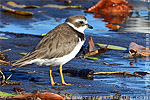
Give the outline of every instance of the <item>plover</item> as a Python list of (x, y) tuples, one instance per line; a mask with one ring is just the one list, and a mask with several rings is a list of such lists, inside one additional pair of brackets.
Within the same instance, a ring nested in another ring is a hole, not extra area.
[(62, 65), (63, 65), (69, 61), (74, 58), (81, 48), (85, 40), (84, 30), (87, 28), (88, 28), (92, 29), (93, 27), (89, 25), (87, 21), (85, 16), (79, 15), (75, 15), (68, 17), (65, 22), (57, 26), (49, 32), (47, 33), (32, 51), (31, 51), (26, 55), (12, 64), (13, 68), (11, 69), (13, 69), (17, 67), (21, 67), (26, 65), (35, 63), (36, 64), (42, 66), (40, 65), (45, 65), (49, 66), (49, 71), (50, 75), (51, 85), (53, 86), (56, 84), (53, 79), (52, 74), (52, 66), (61, 66), (59, 67), (62, 83), (62, 85), (69, 85), (71, 84), (67, 84), (64, 80), (62, 70)]

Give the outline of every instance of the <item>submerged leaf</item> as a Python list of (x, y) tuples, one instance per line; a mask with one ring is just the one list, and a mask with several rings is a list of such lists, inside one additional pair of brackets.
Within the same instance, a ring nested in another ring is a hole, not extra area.
[(7, 7), (3, 5), (0, 5), (3, 10), (16, 14), (26, 16), (32, 16), (34, 14), (32, 12), (24, 11), (12, 9)]
[(19, 53), (20, 55), (24, 55), (24, 56), (28, 54), (26, 53)]
[(43, 6), (44, 7), (56, 8), (60, 9), (73, 8), (82, 8), (82, 6), (81, 5), (77, 6), (64, 6), (51, 4), (48, 4)]
[(22, 8), (41, 8), (39, 6), (33, 5), (28, 5), (24, 7)]
[(108, 45), (107, 44), (103, 44), (97, 43), (95, 44), (101, 47), (103, 47), (107, 46), (107, 50), (108, 49), (119, 50), (127, 50), (127, 48), (118, 46), (110, 45), (106, 46)]
[(99, 58), (93, 57), (84, 57), (85, 59), (94, 60), (101, 60)]
[(22, 8), (39, 8), (39, 6), (33, 5), (24, 5), (18, 4), (12, 1), (8, 1), (10, 2), (7, 2), (7, 4), (13, 7)]
[(13, 7), (16, 7), (21, 8), (25, 7), (25, 5), (21, 5), (16, 3), (12, 1), (8, 1), (10, 2), (7, 2), (7, 4)]
[(14, 13), (21, 15), (28, 16), (32, 16), (34, 14), (31, 12), (25, 11), (15, 10)]

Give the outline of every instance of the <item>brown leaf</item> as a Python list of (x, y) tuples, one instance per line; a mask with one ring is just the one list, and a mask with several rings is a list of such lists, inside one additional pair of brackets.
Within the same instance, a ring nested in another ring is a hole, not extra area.
[(89, 36), (89, 40), (90, 39), (88, 43), (89, 43), (89, 52), (93, 51), (93, 50), (95, 46), (95, 45), (93, 41), (92, 36)]
[(13, 7), (15, 7), (22, 8), (26, 6), (27, 5), (20, 5), (12, 1), (8, 1), (10, 2), (7, 2), (7, 4)]
[(7, 4), (13, 7), (22, 8), (39, 8), (39, 6), (33, 5), (24, 5), (18, 4), (12, 1), (8, 1), (10, 2), (7, 2)]
[(57, 94), (48, 92), (43, 93), (39, 94), (39, 96), (38, 97), (42, 99), (48, 99), (59, 100), (63, 100), (63, 97)]
[(12, 99), (37, 99), (33, 97), (36, 97), (34, 95), (36, 94), (32, 93), (22, 93), (24, 94), (20, 94), (12, 97)]
[(91, 56), (97, 54), (98, 54), (100, 49), (95, 49), (97, 50), (94, 50), (85, 54), (85, 57)]
[(145, 48), (144, 46), (136, 44), (137, 43), (131, 42), (129, 48), (129, 52), (131, 56), (138, 57), (143, 57), (150, 56), (150, 48)]
[(119, 29), (123, 27), (120, 25), (110, 24), (106, 24), (106, 28), (107, 27), (111, 29)]
[(12, 9), (7, 7), (3, 5), (0, 5), (3, 10), (16, 14), (26, 16), (32, 16), (34, 14), (32, 12), (24, 11)]
[(110, 14), (108, 13), (119, 12), (126, 12), (132, 9), (132, 4), (125, 0), (100, 0), (97, 4), (93, 6), (88, 9), (88, 12), (101, 12), (102, 11), (103, 13), (107, 13)]
[(63, 100), (63, 96), (58, 95), (58, 94), (47, 92), (43, 93), (26, 93), (20, 94), (16, 96), (13, 96), (12, 99), (38, 99), (36, 98), (44, 99), (48, 99), (52, 100), (50, 99), (55, 100)]
[(24, 7), (22, 8), (41, 8), (39, 6), (33, 5), (28, 5)]

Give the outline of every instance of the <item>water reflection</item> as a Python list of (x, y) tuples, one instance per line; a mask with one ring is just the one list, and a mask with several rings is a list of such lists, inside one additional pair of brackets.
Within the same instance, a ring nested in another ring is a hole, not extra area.
[(110, 28), (108, 29), (113, 29), (113, 31), (122, 32), (135, 32), (146, 33), (150, 33), (150, 2), (149, 2), (145, 0), (147, 2), (145, 2), (138, 0), (129, 0), (129, 2), (131, 2), (133, 6), (133, 10), (134, 9), (132, 12), (128, 12), (114, 13), (115, 12), (107, 14), (106, 14), (100, 11), (95, 13), (93, 17), (96, 18), (103, 18), (102, 22), (106, 22), (105, 27)]
[(126, 20), (128, 17), (132, 15), (132, 12), (126, 12), (122, 13), (118, 13), (108, 14), (110, 15), (101, 13), (95, 13), (94, 16), (96, 18), (103, 18), (104, 20), (102, 21), (107, 22), (109, 23), (105, 25), (107, 26), (105, 27), (107, 27), (111, 29), (118, 29), (122, 28), (122, 27), (121, 23), (122, 25)]
[(137, 12), (134, 12), (132, 16), (128, 18), (126, 22), (123, 24), (123, 28), (118, 31), (127, 32), (137, 32), (146, 33), (150, 33), (150, 18), (149, 20), (150, 16), (150, 15), (148, 15), (150, 12), (148, 10), (144, 9)]

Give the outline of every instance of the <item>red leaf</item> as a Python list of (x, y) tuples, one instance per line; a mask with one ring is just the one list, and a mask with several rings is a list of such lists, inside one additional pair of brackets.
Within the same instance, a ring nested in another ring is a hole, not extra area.
[(132, 4), (125, 0), (100, 0), (97, 4), (88, 9), (88, 12), (101, 12), (102, 11), (104, 13), (121, 12), (126, 12), (130, 10), (132, 10)]
[(47, 92), (39, 94), (39, 98), (44, 99), (51, 99), (56, 100), (54, 99), (59, 100), (63, 100), (63, 96), (58, 95), (58, 94)]
[(26, 93), (20, 94), (16, 96), (13, 96), (12, 99), (34, 99), (38, 98), (42, 99), (46, 99), (59, 100), (63, 100), (64, 97), (60, 95), (54, 93), (46, 92), (44, 93)]

